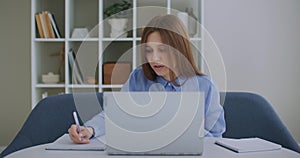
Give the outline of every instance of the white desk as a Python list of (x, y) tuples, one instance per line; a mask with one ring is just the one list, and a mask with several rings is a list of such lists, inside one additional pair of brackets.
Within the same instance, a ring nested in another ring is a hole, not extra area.
[[(204, 153), (199, 157), (205, 158), (300, 158), (300, 154), (290, 150), (283, 148), (280, 150), (262, 152), (242, 153), (236, 153), (234, 152), (214, 144), (216, 138), (204, 138)], [(59, 151), (45, 150), (45, 145), (41, 145), (29, 148), (18, 151), (7, 156), (7, 158), (64, 158), (68, 157), (75, 158), (87, 157), (89, 158), (112, 157), (121, 157), (126, 158), (129, 156), (111, 156), (107, 155), (105, 151)], [(173, 156), (152, 156), (155, 157), (164, 157), (162, 158), (175, 157)], [(130, 156), (133, 158), (145, 157), (147, 156)], [(191, 158), (196, 157), (200, 156), (185, 156)], [(184, 156), (176, 156), (176, 158), (180, 158)]]

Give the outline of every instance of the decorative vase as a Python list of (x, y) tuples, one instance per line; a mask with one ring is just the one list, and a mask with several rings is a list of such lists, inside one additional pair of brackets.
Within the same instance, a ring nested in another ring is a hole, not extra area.
[(127, 27), (127, 26), (128, 19), (126, 18), (111, 18), (113, 19), (109, 19), (108, 22), (111, 26), (111, 30), (110, 37), (113, 38), (121, 38), (119, 37), (123, 38), (127, 37), (127, 32), (125, 31)]

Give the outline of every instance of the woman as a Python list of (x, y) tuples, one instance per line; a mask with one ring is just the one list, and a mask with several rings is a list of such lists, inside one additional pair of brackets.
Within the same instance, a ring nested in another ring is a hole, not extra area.
[[(149, 22), (143, 30), (141, 41), (142, 58), (143, 64), (132, 72), (129, 78), (122, 88), (122, 91), (202, 91), (205, 95), (205, 136), (221, 137), (225, 130), (224, 112), (219, 100), (219, 94), (218, 90), (210, 78), (199, 71), (194, 62), (191, 45), (188, 34), (184, 25), (179, 18), (173, 15), (164, 15), (155, 17)], [(81, 132), (77, 133), (75, 125), (72, 125), (69, 130), (69, 134), (74, 143), (89, 143), (89, 138), (105, 134), (104, 119), (104, 112), (101, 112), (86, 123), (85, 126), (80, 127)]]

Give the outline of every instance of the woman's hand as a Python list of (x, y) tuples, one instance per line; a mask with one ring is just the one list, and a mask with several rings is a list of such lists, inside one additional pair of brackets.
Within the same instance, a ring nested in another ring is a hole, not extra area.
[(90, 139), (92, 137), (93, 133), (93, 129), (90, 127), (88, 127), (80, 126), (80, 131), (78, 134), (77, 127), (74, 123), (68, 130), (69, 135), (72, 141), (77, 144), (86, 144), (90, 142), (89, 138)]

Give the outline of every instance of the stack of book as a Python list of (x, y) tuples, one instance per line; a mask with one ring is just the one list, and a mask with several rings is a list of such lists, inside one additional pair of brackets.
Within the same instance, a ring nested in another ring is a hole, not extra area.
[(36, 24), (38, 32), (40, 38), (61, 38), (61, 35), (58, 27), (57, 27), (55, 19), (53, 14), (48, 11), (41, 11), (43, 12), (36, 13), (35, 16)]

